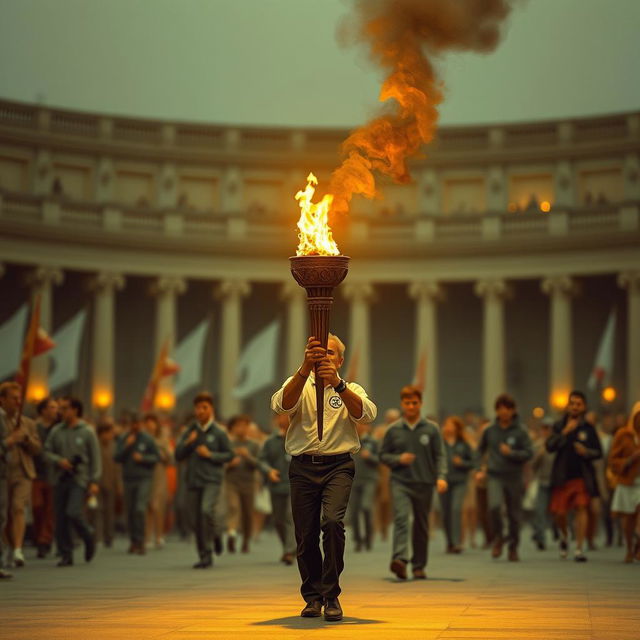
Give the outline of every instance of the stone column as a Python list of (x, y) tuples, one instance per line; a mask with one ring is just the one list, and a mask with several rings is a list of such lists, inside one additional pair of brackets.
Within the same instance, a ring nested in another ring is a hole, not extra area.
[(114, 378), (115, 350), (115, 329), (114, 325), (115, 311), (115, 292), (122, 289), (125, 283), (125, 279), (121, 274), (103, 270), (90, 280), (90, 289), (94, 292), (92, 382), (92, 403), (94, 407), (104, 410), (113, 405), (115, 392)]
[(218, 413), (223, 419), (227, 419), (240, 410), (240, 402), (231, 394), (236, 385), (237, 367), (240, 354), (241, 344), (242, 314), (242, 299), (250, 294), (251, 286), (247, 281), (230, 279), (222, 282), (215, 287), (214, 296), (222, 301), (222, 311), (220, 357), (220, 393)]
[[(166, 341), (168, 341), (169, 355), (172, 355), (174, 349), (176, 336), (176, 297), (184, 293), (187, 287), (186, 281), (182, 277), (168, 276), (160, 276), (151, 285), (150, 292), (156, 299), (156, 321), (155, 340), (154, 363)], [(172, 408), (175, 400), (173, 393), (173, 377), (161, 379), (158, 389), (157, 397), (160, 401), (162, 408), (168, 409)]]
[(628, 271), (618, 275), (618, 285), (627, 289), (628, 306), (627, 311), (627, 378), (627, 405), (631, 408), (634, 403), (640, 399), (640, 271)]
[(417, 385), (423, 384), (423, 400), (426, 414), (438, 416), (439, 407), (438, 396), (439, 392), (438, 379), (437, 302), (443, 299), (443, 290), (436, 281), (415, 281), (408, 286), (408, 295), (416, 301), (415, 371)]
[[(38, 267), (27, 274), (26, 281), (31, 290), (31, 297), (34, 301), (36, 296), (40, 295), (40, 327), (51, 336), (52, 330), (52, 321), (53, 287), (62, 284), (64, 277), (63, 273), (59, 268), (45, 267)], [(50, 358), (48, 353), (34, 358), (31, 363), (30, 369), (29, 390), (27, 390), (27, 396), (29, 400), (39, 400), (45, 397), (49, 392), (48, 383), (48, 378)]]
[(356, 362), (355, 371), (349, 371), (343, 367), (342, 376), (354, 375), (354, 381), (364, 387), (368, 394), (372, 393), (371, 385), (370, 356), (370, 330), (369, 307), (374, 298), (374, 291), (372, 285), (367, 282), (355, 282), (344, 284), (340, 288), (345, 299), (350, 302), (350, 312), (349, 335), (345, 342), (349, 351), (345, 362), (351, 370), (352, 362)]
[(510, 290), (505, 280), (498, 278), (478, 281), (475, 285), (475, 293), (484, 300), (483, 335), (483, 409), (486, 417), (493, 416), (495, 399), (499, 394), (507, 392), (506, 375), (505, 344), (504, 300), (510, 294)]
[(283, 284), (281, 291), (281, 297), (287, 304), (286, 347), (286, 371), (288, 375), (293, 375), (303, 361), (304, 350), (308, 336), (308, 314), (306, 301), (307, 297), (304, 289), (298, 285), (294, 280)]
[(570, 276), (563, 275), (545, 278), (541, 283), (542, 291), (551, 297), (550, 310), (550, 330), (551, 334), (550, 355), (550, 390), (549, 397), (550, 405), (557, 410), (561, 410), (565, 407), (569, 394), (573, 387), (573, 345), (571, 297), (577, 292), (576, 284)]

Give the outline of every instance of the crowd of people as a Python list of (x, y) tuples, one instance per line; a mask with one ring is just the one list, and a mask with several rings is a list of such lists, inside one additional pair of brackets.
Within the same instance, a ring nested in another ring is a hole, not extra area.
[[(103, 416), (91, 423), (83, 418), (83, 405), (76, 397), (46, 398), (37, 404), (37, 416), (33, 420), (20, 413), (22, 389), (16, 382), (0, 384), (0, 578), (11, 578), (12, 570), (54, 555), (58, 566), (73, 566), (76, 542), (82, 542), (85, 562), (91, 561), (99, 545), (112, 546), (117, 535), (129, 536), (129, 554), (142, 555), (164, 546), (168, 532), (185, 539), (194, 534), (197, 552), (196, 569), (212, 567), (216, 553), (250, 553), (253, 540), (271, 526), (281, 541), (283, 564), (294, 564), (297, 554), (292, 515), (289, 477), (290, 455), (285, 452), (289, 415), (275, 415), (269, 430), (259, 428), (249, 415), (235, 415), (225, 422), (216, 419), (212, 395), (200, 392), (193, 400), (193, 414), (180, 425), (162, 415), (126, 413), (117, 422)], [(345, 522), (351, 529), (350, 541), (355, 552), (366, 552), (392, 533), (390, 569), (400, 581), (406, 579), (411, 564), (414, 579), (426, 578), (429, 543), (437, 526), (443, 528), (446, 553), (461, 554), (467, 548), (483, 547), (498, 559), (506, 546), (508, 561), (517, 561), (522, 525), (529, 524), (532, 538), (540, 552), (548, 548), (552, 536), (557, 542), (560, 555), (584, 562), (601, 532), (604, 545), (625, 544), (624, 562), (640, 561), (640, 402), (626, 418), (589, 412), (584, 394), (572, 391), (565, 414), (558, 420), (519, 418), (515, 400), (505, 393), (496, 399), (494, 420), (486, 420), (474, 414), (446, 417), (440, 425), (424, 416), (421, 389), (409, 385), (400, 391), (400, 408), (386, 411), (382, 424), (358, 423), (359, 451), (354, 454), (355, 474)], [(25, 558), (25, 538), (35, 547), (35, 554)]]

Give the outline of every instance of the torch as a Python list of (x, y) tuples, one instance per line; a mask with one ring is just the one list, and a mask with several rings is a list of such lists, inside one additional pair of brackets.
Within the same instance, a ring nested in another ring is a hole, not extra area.
[[(341, 255), (333, 238), (328, 223), (328, 211), (333, 198), (330, 194), (325, 195), (321, 202), (314, 204), (312, 200), (318, 180), (312, 173), (308, 175), (306, 189), (295, 194), (301, 209), (301, 215), (298, 225), (300, 240), (296, 256), (290, 258), (291, 272), (297, 283), (306, 290), (310, 321), (311, 334), (319, 340), (324, 348), (327, 349), (331, 309), (333, 302), (333, 289), (343, 281), (348, 273), (349, 257)], [(315, 368), (318, 440), (323, 441), (324, 387), (317, 373), (317, 364)]]

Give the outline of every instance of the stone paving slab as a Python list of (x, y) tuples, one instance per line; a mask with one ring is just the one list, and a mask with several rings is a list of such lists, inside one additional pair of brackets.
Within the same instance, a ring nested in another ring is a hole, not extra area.
[(113, 549), (101, 549), (93, 563), (86, 565), (78, 555), (76, 566), (58, 570), (53, 559), (37, 560), (30, 551), (25, 568), (14, 570), (15, 580), (0, 583), (0, 640), (134, 640), (260, 639), (401, 640), (509, 639), (514, 640), (638, 640), (640, 636), (640, 564), (624, 566), (620, 548), (594, 551), (585, 565), (559, 559), (555, 549), (541, 553), (525, 543), (520, 564), (491, 560), (486, 551), (470, 550), (459, 556), (444, 555), (440, 538), (433, 540), (428, 580), (400, 582), (388, 573), (389, 543), (378, 543), (372, 553), (347, 553), (341, 600), (346, 618), (340, 623), (300, 618), (299, 578), (295, 567), (286, 567), (276, 562), (280, 554), (275, 537), (266, 533), (250, 554), (223, 555), (211, 571), (193, 571), (194, 551), (188, 543), (171, 540), (165, 548), (142, 557), (126, 555), (126, 541), (119, 539)]

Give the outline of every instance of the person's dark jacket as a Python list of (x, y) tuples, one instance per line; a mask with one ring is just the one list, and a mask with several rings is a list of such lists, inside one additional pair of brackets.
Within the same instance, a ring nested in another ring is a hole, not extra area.
[[(447, 472), (447, 462), (443, 442), (438, 425), (431, 421), (422, 418), (412, 430), (402, 418), (389, 426), (385, 434), (380, 452), (380, 460), (391, 468), (391, 480), (406, 484), (435, 484), (438, 479), (445, 479)], [(409, 465), (401, 465), (400, 458), (405, 451), (415, 454), (415, 460)]]
[[(478, 450), (480, 460), (487, 454), (487, 474), (494, 476), (521, 476), (524, 463), (533, 457), (533, 449), (531, 440), (527, 432), (516, 418), (508, 427), (502, 428), (497, 421), (492, 424), (483, 431)], [(500, 450), (501, 443), (506, 443), (511, 449), (510, 455), (504, 455)]]
[[(562, 433), (569, 418), (568, 414), (554, 424), (552, 432), (545, 444), (547, 451), (556, 453), (551, 475), (551, 487), (561, 487), (570, 479), (568, 471), (571, 464), (570, 457), (578, 455), (579, 459), (579, 467), (588, 492), (591, 496), (596, 497), (599, 493), (595, 471), (592, 463), (603, 455), (600, 441), (595, 427), (582, 418), (577, 428), (566, 435)], [(574, 443), (581, 443), (586, 449), (585, 456), (575, 454)]]
[[(127, 432), (120, 435), (117, 441), (114, 456), (114, 461), (122, 465), (122, 477), (125, 482), (133, 482), (151, 479), (154, 473), (155, 465), (160, 459), (160, 454), (154, 439), (148, 432), (140, 431), (134, 434), (135, 438), (131, 444), (127, 446), (127, 439), (134, 432)], [(138, 462), (133, 457), (135, 452), (139, 452), (141, 458)]]
[[(467, 481), (470, 469), (474, 467), (475, 462), (473, 448), (464, 440), (456, 440), (453, 445), (449, 445), (445, 439), (444, 444), (447, 457), (447, 466), (448, 470), (446, 479), (449, 484), (459, 484)], [(461, 466), (454, 465), (453, 458), (458, 455), (462, 460)]]
[[(265, 441), (258, 457), (258, 465), (265, 478), (266, 484), (270, 492), (279, 495), (286, 495), (290, 493), (290, 488), (288, 474), (291, 456), (286, 453), (284, 446), (284, 437), (279, 431), (274, 433)], [(279, 482), (275, 483), (268, 479), (268, 474), (273, 468), (280, 472), (280, 478)]]
[[(205, 432), (196, 421), (185, 429), (176, 446), (175, 455), (177, 461), (186, 460), (186, 483), (189, 488), (201, 488), (210, 483), (221, 483), (223, 478), (223, 465), (231, 460), (235, 455), (225, 430), (213, 422)], [(196, 450), (200, 445), (205, 445), (211, 453), (211, 457), (201, 457)], [(196, 439), (187, 445), (187, 441), (193, 431), (197, 433)]]

